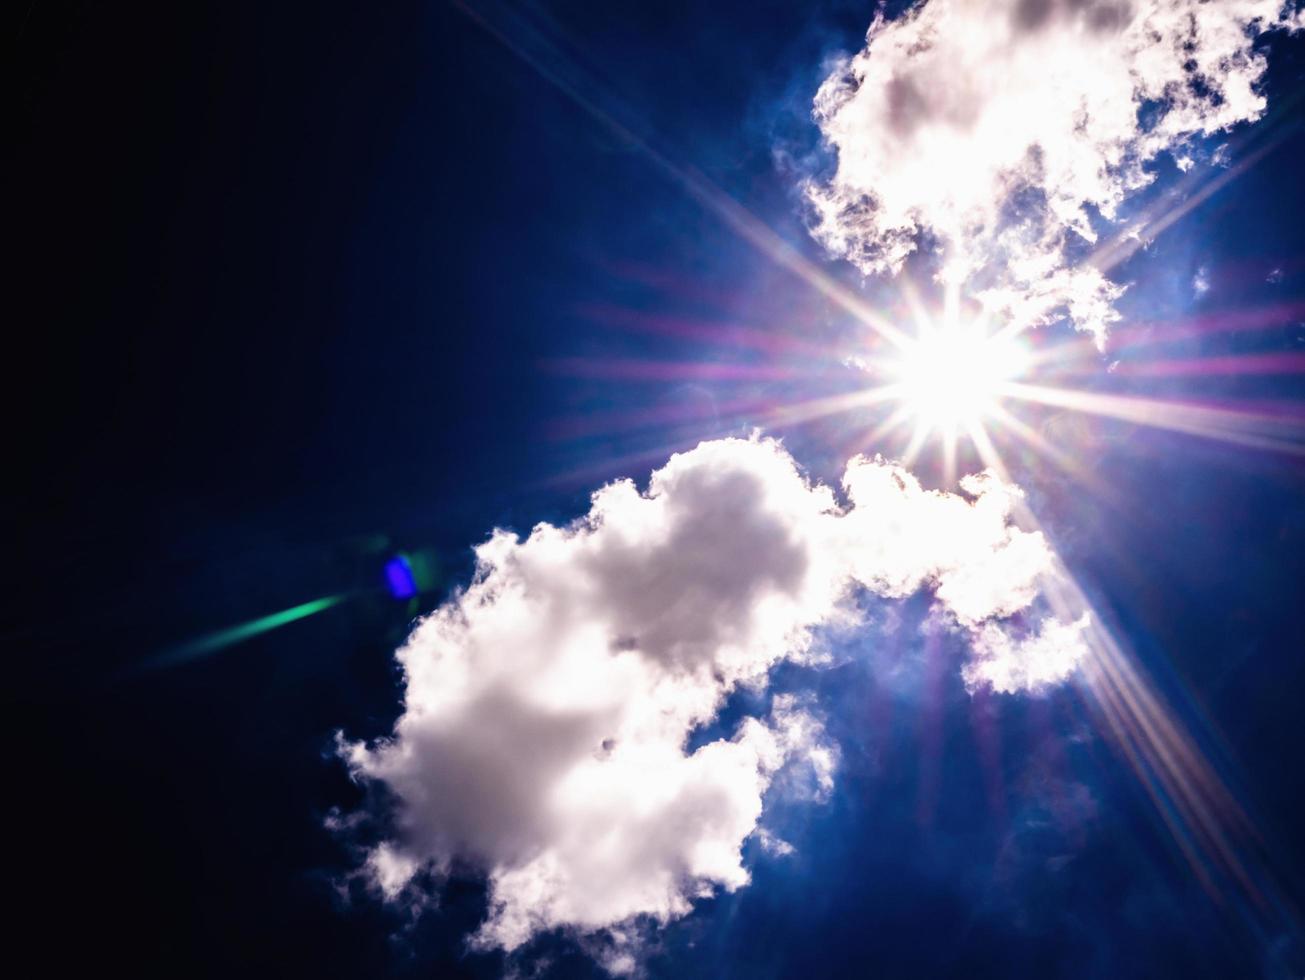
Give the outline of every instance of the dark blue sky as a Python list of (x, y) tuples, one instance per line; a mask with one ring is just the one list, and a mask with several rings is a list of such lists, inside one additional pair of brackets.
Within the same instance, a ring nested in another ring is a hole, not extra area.
[[(743, 242), (619, 132), (604, 126), (453, 4), (199, 4), (110, 7), (35, 3), (20, 28), (9, 405), (17, 451), (4, 633), (10, 664), (11, 830), (22, 935), (37, 943), (50, 973), (121, 963), (140, 975), (500, 976), (502, 957), (465, 952), (463, 938), (484, 915), (484, 886), (467, 870), (418, 922), (335, 891), (354, 857), (322, 820), (360, 801), (331, 750), (333, 732), (380, 736), (400, 709), (392, 652), (412, 611), (383, 595), (381, 564), (396, 549), (434, 549), (447, 588), (470, 574), (470, 548), (494, 527), (573, 518), (605, 479), (644, 476), (672, 450), (767, 422), (762, 406), (859, 383), (834, 355), (856, 332), (844, 313)], [(831, 801), (777, 814), (798, 855), (780, 862), (750, 852), (754, 883), (664, 930), (647, 965), (653, 976), (1300, 977), (1305, 952), (1284, 916), (1217, 904), (1202, 888), (1091, 707), (1071, 685), (1042, 698), (973, 697), (915, 646), (872, 638), (844, 667), (780, 671), (777, 689), (813, 690), (845, 758)], [(1063, 556), (1262, 829), (1261, 865), (1286, 901), (1305, 903), (1302, 577), (1305, 573), (1305, 477), (1299, 458), (1114, 423), (1059, 420), (1034, 418), (1075, 448), (1114, 494), (1103, 500), (1031, 457), (1011, 462)], [(533, 56), (670, 159), (702, 172), (816, 262), (794, 188), (801, 166), (822, 166), (808, 108), (828, 54), (860, 47), (871, 4), (667, 3), (532, 5)], [(1272, 309), (1260, 330), (1198, 337), (1170, 356), (1305, 350), (1304, 39), (1268, 44), (1275, 148), (1125, 265), (1123, 348), (1132, 324)], [(134, 666), (199, 634), (350, 589), (362, 596), (198, 663), (142, 674)], [(1300, 407), (1301, 377), (1110, 379), (1091, 384), (1168, 397), (1267, 399)], [(853, 449), (845, 420), (774, 429), (812, 473), (832, 480)], [(560, 977), (597, 972), (571, 942), (550, 936), (529, 953)], [(742, 377), (636, 370), (648, 361), (744, 364)], [(893, 289), (830, 263), (830, 273), (891, 307)], [(789, 356), (804, 365), (800, 383), (768, 369)], [(926, 616), (919, 599), (901, 613), (909, 625)], [(1202, 296), (1189, 287), (1201, 268), (1212, 284)]]

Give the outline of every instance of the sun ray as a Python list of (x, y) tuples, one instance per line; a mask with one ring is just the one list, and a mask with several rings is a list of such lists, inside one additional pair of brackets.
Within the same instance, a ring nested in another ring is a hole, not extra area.
[(951, 486), (957, 479), (957, 434), (954, 426), (946, 426), (940, 434), (940, 452), (944, 485)]
[(900, 385), (890, 384), (849, 393), (813, 399), (804, 402), (782, 403), (775, 406), (765, 414), (765, 420), (777, 425), (791, 425), (892, 401), (901, 397)]
[(1305, 420), (1293, 413), (1282, 414), (1250, 409), (1235, 409), (1131, 396), (1106, 394), (1009, 381), (1001, 389), (1006, 397), (1124, 421), (1140, 425), (1293, 455), (1305, 455)]
[(918, 418), (910, 438), (901, 455), (902, 462), (908, 467), (913, 466), (917, 459), (931, 431), (929, 425)]
[(830, 373), (829, 365), (804, 367), (790, 362), (786, 364), (713, 361), (673, 361), (638, 358), (575, 358), (552, 358), (539, 363), (541, 368), (569, 377), (652, 382), (676, 381), (780, 381), (807, 377), (826, 378)]
[(1288, 375), (1305, 373), (1305, 352), (1265, 352), (1257, 353), (1162, 360), (1118, 361), (1112, 369), (1114, 375), (1122, 377), (1176, 377)]
[[(1170, 193), (1170, 199), (1179, 198), (1179, 203), (1158, 213), (1145, 214), (1090, 255), (1084, 263), (1106, 273), (1126, 260), (1228, 184), (1245, 174), (1281, 144), (1292, 131), (1292, 126), (1275, 126), (1271, 125), (1257, 128), (1256, 135), (1265, 137), (1259, 146), (1241, 158), (1236, 164), (1217, 171), (1211, 176), (1194, 171)], [(1275, 122), (1281, 123), (1284, 118), (1283, 110), (1298, 98), (1278, 105)]]
[(917, 335), (929, 329), (933, 323), (933, 319), (921, 296), (918, 288), (909, 276), (903, 275), (900, 281), (899, 293), (909, 312)]
[[(1126, 365), (1140, 362), (1129, 359), (1132, 354), (1151, 348), (1200, 338), (1276, 330), (1305, 318), (1305, 303), (1286, 302), (1248, 309), (1225, 309), (1175, 321), (1134, 322), (1112, 332), (1108, 343), (1109, 357), (1116, 360), (1115, 374)], [(1102, 370), (1103, 354), (1091, 338), (1076, 334), (1036, 348), (1029, 355), (1029, 374), (1048, 367), (1057, 374), (1096, 375)]]
[(992, 411), (993, 421), (1001, 431), (1008, 432), (1069, 475), (1098, 496), (1115, 502), (1115, 493), (1093, 471), (1059, 448), (1037, 431), (1004, 407), (998, 404)]
[(968, 433), (982, 462), (1006, 483), (1012, 482), (1009, 471), (986, 430), (981, 422), (973, 419), (967, 426)]
[(910, 412), (905, 406), (899, 406), (866, 435), (858, 438), (858, 444), (853, 451), (858, 452), (868, 449), (873, 451), (874, 447), (896, 431), (910, 419)]
[(615, 100), (554, 42), (516, 13), (500, 5), (493, 11), (478, 9), (461, 0), (454, 0), (455, 6), (595, 120), (641, 154), (692, 199), (726, 225), (731, 231), (778, 267), (783, 268), (885, 340), (899, 347), (910, 342), (906, 334), (849, 288), (833, 278), (695, 168), (680, 164), (653, 145), (652, 138), (637, 131), (635, 124), (622, 122)]
[[(1239, 913), (1256, 923), (1300, 935), (1299, 916), (1275, 881), (1272, 869), (1262, 860), (1263, 844), (1256, 827), (1194, 738), (1113, 636), (1063, 562), (1057, 556), (1052, 573), (1045, 578), (1045, 591), (1052, 613), (1065, 622), (1076, 622), (1086, 613), (1085, 641), (1089, 653), (1082, 666), (1083, 688), (1106, 722), (1106, 731), (1143, 786), (1180, 852), (1208, 893), (1217, 900), (1235, 905)], [(999, 453), (979, 423), (969, 430), (982, 461), (1004, 480), (1008, 471)], [(1015, 499), (1015, 519), (1030, 529), (1047, 533), (1023, 497)]]
[(614, 304), (587, 304), (580, 309), (581, 315), (597, 324), (614, 329), (649, 335), (686, 340), (705, 345), (733, 350), (745, 349), (776, 357), (802, 356), (823, 364), (837, 359), (829, 347), (810, 341), (792, 332), (745, 323), (666, 314), (643, 310), (636, 310)]

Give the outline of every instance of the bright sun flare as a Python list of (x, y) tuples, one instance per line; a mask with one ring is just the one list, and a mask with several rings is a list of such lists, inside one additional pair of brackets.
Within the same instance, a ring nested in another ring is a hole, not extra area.
[(974, 429), (997, 403), (1004, 384), (1022, 374), (1028, 363), (1028, 353), (1017, 340), (999, 335), (988, 335), (978, 323), (928, 328), (906, 346), (892, 370), (900, 387), (904, 404), (922, 428), (948, 433)]

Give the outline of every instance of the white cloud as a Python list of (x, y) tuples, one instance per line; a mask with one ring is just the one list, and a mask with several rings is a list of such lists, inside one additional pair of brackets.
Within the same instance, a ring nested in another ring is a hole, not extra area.
[(759, 844), (766, 853), (776, 857), (787, 857), (796, 853), (795, 848), (788, 842), (775, 836), (768, 830), (761, 828), (755, 833)]
[(367, 873), (388, 900), (397, 898), (419, 869), (418, 861), (411, 855), (397, 850), (388, 843), (382, 843), (371, 851), (366, 862)]
[[(622, 937), (639, 917), (662, 923), (688, 912), (695, 898), (748, 883), (740, 847), (758, 828), (766, 794), (782, 791), (819, 799), (832, 789), (837, 756), (812, 712), (791, 696), (776, 696), (767, 718), (747, 718), (733, 735), (687, 750), (691, 733), (714, 720), (727, 694), (739, 684), (764, 685), (768, 670), (782, 659), (816, 659), (818, 627), (854, 623), (854, 587), (900, 597), (928, 584), (953, 622), (983, 639), (994, 621), (1028, 609), (1054, 564), (1042, 535), (1013, 528), (1009, 516), (1017, 491), (986, 475), (965, 481), (966, 496), (924, 490), (908, 472), (879, 460), (854, 459), (846, 469), (844, 503), (829, 488), (808, 482), (778, 442), (734, 439), (711, 442), (670, 458), (642, 492), (625, 480), (594, 493), (590, 513), (567, 528), (540, 523), (525, 540), (501, 530), (480, 547), (474, 583), (420, 623), (399, 654), (407, 678), (404, 711), (390, 739), (341, 748), (358, 778), (383, 783), (398, 802), (392, 838), (373, 851), (368, 864), (380, 890), (393, 898), (422, 867), (441, 872), (457, 859), (478, 866), (489, 876), (491, 910), (475, 942), (510, 950), (551, 927)], [(1040, 651), (1021, 647), (1024, 675), (1033, 686), (1074, 669), (1058, 652), (1054, 663), (1035, 666)], [(1019, 689), (1021, 677), (1002, 675), (1001, 690)], [(784, 850), (763, 834), (761, 847)]]
[(1053, 620), (1044, 620), (1036, 632), (1021, 637), (1013, 635), (1013, 631), (995, 623), (985, 624), (974, 636), (975, 658), (964, 666), (963, 673), (967, 686), (973, 689), (986, 685), (999, 692), (1038, 691), (1061, 681), (1088, 652), (1084, 633), (1091, 622), (1087, 614), (1070, 623)]
[(1143, 166), (1168, 149), (1183, 170), (1192, 166), (1189, 141), (1261, 116), (1266, 102), (1256, 89), (1266, 62), (1252, 47), (1254, 36), (1274, 27), (1300, 28), (1304, 15), (1280, 0), (929, 0), (895, 20), (875, 19), (864, 50), (840, 65), (824, 82), (815, 99), (814, 115), (839, 161), (829, 182), (808, 184), (817, 238), (834, 254), (850, 259), (866, 274), (896, 272), (924, 235), (940, 250), (945, 278), (963, 281), (990, 313), (1032, 327), (1066, 311), (1077, 327), (1102, 339), (1117, 316), (1113, 304), (1123, 290), (1092, 265), (1072, 262), (1066, 248), (1096, 240), (1090, 211), (1112, 220), (1126, 197), (1153, 178)]
[(1007, 616), (1028, 606), (1036, 596), (1038, 577), (1051, 571), (1051, 554), (1041, 533), (1023, 531), (1010, 524), (1010, 511), (1020, 492), (987, 473), (963, 478), (961, 488), (974, 498), (926, 490), (904, 469), (859, 457), (850, 462), (843, 483), (853, 506), (841, 519), (842, 548), (850, 565), (849, 576), (884, 596), (905, 596), (927, 583), (935, 585), (937, 598), (962, 624), (973, 625), (989, 618)]

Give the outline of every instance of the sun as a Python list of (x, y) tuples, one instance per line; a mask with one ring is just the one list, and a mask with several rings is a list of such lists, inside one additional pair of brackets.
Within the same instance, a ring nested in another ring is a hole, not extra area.
[(916, 420), (917, 428), (949, 435), (978, 427), (1000, 400), (1003, 386), (1023, 374), (1028, 365), (1028, 352), (1017, 339), (988, 332), (981, 322), (928, 326), (904, 345), (900, 355), (889, 367), (898, 387), (903, 406)]

